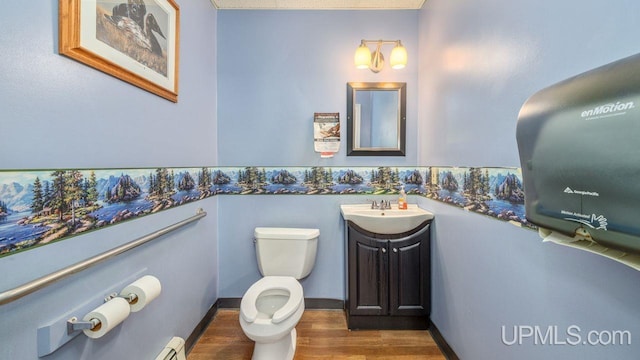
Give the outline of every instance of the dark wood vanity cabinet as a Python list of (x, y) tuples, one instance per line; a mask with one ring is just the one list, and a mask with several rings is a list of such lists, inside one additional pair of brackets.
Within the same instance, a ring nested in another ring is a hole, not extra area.
[(430, 221), (425, 222), (413, 230), (400, 234), (387, 235), (368, 232), (347, 220), (346, 225), (347, 247), (347, 283), (346, 308), (348, 327), (352, 329), (428, 329), (430, 306)]

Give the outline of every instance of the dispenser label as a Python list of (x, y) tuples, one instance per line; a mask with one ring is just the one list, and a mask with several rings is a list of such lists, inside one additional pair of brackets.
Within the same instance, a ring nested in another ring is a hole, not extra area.
[(576, 194), (581, 195), (598, 197), (600, 196), (598, 192), (589, 191), (577, 190), (571, 189), (570, 187), (566, 187), (564, 191), (562, 192), (569, 194)]
[(561, 210), (561, 214), (567, 216), (562, 219), (566, 220), (580, 223), (593, 229), (603, 230), (607, 230), (607, 224), (608, 226), (607, 218), (602, 215), (591, 214), (591, 215), (573, 212), (574, 211)]
[(594, 107), (594, 108), (586, 110), (581, 113), (581, 117), (587, 120), (592, 120), (611, 117), (618, 116), (626, 114), (627, 110), (635, 108), (634, 101), (624, 102), (619, 101), (615, 103), (609, 103)]

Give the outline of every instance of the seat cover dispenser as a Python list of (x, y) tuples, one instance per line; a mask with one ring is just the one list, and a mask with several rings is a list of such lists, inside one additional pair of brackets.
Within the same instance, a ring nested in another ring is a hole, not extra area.
[(640, 53), (570, 78), (537, 92), (524, 103), (518, 117), (516, 133), (525, 194), (525, 211), (527, 220), (539, 227), (539, 233), (545, 240), (579, 248), (612, 258), (640, 270)]

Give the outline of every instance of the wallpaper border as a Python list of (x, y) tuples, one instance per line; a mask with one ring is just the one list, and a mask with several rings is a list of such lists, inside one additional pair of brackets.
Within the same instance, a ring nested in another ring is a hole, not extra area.
[(534, 228), (525, 220), (521, 173), (519, 168), (476, 167), (264, 167), (251, 166), (247, 167), (185, 167), (163, 168), (18, 170), (0, 171), (0, 257), (6, 256), (147, 215), (217, 195), (395, 195), (404, 187), (407, 194), (421, 196), (521, 226)]

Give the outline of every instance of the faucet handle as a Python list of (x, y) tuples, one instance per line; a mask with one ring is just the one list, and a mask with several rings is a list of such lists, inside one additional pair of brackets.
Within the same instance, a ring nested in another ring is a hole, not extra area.
[(378, 205), (376, 201), (374, 200), (372, 200), (371, 209), (377, 209), (378, 207)]
[(380, 208), (383, 209), (391, 209), (390, 201), (388, 200), (383, 200), (382, 199)]

